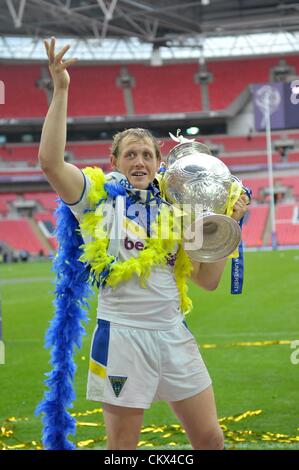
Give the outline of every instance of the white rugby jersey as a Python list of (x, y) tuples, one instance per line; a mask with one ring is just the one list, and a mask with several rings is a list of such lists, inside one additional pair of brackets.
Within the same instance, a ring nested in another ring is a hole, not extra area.
[[(97, 317), (117, 324), (148, 329), (160, 329), (165, 330), (171, 328), (182, 320), (183, 316), (180, 309), (180, 299), (174, 274), (174, 264), (177, 252), (172, 252), (168, 258), (167, 266), (154, 267), (146, 281), (146, 288), (142, 287), (138, 278), (135, 274), (127, 281), (121, 282), (117, 287), (113, 288), (106, 286), (99, 288), (97, 313)], [(146, 203), (136, 201), (124, 209), (125, 214), (122, 218), (122, 223), (118, 257), (119, 262), (133, 257), (138, 257), (138, 253), (144, 248), (144, 240), (147, 236), (146, 217)], [(84, 210), (89, 208), (87, 197), (91, 184), (89, 178), (84, 174), (86, 182), (83, 193), (79, 202), (69, 206), (79, 223)], [(150, 204), (155, 216), (158, 210), (158, 203), (154, 201)], [(113, 199), (107, 198), (107, 204), (112, 209)], [(142, 190), (143, 195), (150, 191)]]

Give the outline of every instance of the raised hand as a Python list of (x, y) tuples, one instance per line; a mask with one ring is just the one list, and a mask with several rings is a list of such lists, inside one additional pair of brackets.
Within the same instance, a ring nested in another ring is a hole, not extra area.
[(65, 46), (55, 55), (55, 44), (56, 40), (55, 37), (52, 37), (50, 43), (46, 40), (44, 40), (44, 44), (49, 61), (49, 68), (52, 79), (53, 80), (54, 90), (64, 90), (68, 88), (70, 81), (70, 77), (68, 72), (67, 67), (75, 63), (77, 60), (76, 58), (72, 58), (62, 62), (63, 57), (70, 47), (70, 45)]

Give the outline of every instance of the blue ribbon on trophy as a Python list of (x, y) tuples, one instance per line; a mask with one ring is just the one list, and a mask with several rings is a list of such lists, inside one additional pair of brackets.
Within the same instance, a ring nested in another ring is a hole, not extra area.
[[(235, 295), (242, 293), (244, 278), (244, 255), (243, 242), (241, 238), (238, 249), (239, 253), (238, 257), (232, 259), (231, 274), (231, 294)], [(243, 190), (247, 197), (247, 204), (250, 204), (251, 199), (252, 195), (252, 190), (248, 188), (243, 186)], [(239, 221), (240, 230), (242, 228), (245, 216)]]

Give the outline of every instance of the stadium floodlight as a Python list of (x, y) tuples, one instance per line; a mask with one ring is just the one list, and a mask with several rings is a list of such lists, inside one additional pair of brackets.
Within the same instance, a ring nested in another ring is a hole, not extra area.
[(192, 126), (186, 129), (186, 133), (189, 135), (197, 135), (199, 132), (199, 128), (195, 126)]

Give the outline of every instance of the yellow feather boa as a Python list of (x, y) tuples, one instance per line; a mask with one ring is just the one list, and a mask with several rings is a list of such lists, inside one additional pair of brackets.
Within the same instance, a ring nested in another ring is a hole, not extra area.
[[(228, 198), (227, 206), (226, 211), (226, 215), (231, 217), (233, 213), (233, 209), (235, 204), (239, 198), (244, 192), (242, 187), (238, 182), (234, 181), (231, 186)], [(227, 257), (229, 258), (238, 258), (239, 256), (239, 252), (238, 248)]]
[(99, 168), (87, 167), (83, 171), (91, 180), (91, 188), (88, 195), (88, 200), (91, 206), (91, 211), (83, 214), (80, 224), (82, 235), (91, 240), (83, 245), (83, 253), (79, 260), (90, 265), (92, 273), (98, 281), (102, 272), (110, 265), (110, 271), (105, 283), (111, 287), (115, 287), (122, 282), (128, 280), (134, 275), (138, 276), (142, 286), (146, 287), (146, 280), (149, 276), (154, 266), (165, 266), (167, 262), (167, 257), (178, 244), (178, 249), (174, 269), (174, 273), (180, 297), (181, 311), (186, 315), (192, 308), (192, 302), (187, 294), (188, 288), (186, 280), (190, 276), (192, 269), (192, 263), (182, 247), (182, 242), (176, 227), (177, 222), (173, 217), (173, 213), (169, 206), (163, 204), (157, 219), (151, 226), (151, 237), (145, 240), (145, 249), (140, 252), (137, 258), (133, 257), (124, 261), (116, 261), (107, 252), (109, 240), (103, 226), (103, 215), (102, 204), (97, 205), (100, 199), (107, 200), (107, 193), (104, 188), (105, 178), (103, 171)]

